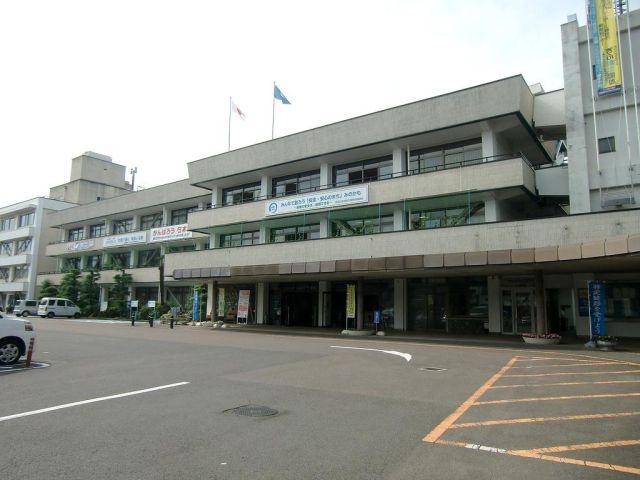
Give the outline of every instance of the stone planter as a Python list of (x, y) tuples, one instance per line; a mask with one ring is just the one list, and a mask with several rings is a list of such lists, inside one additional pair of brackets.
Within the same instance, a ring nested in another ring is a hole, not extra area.
[(597, 340), (597, 347), (603, 350), (608, 351), (614, 350), (617, 345), (617, 342), (613, 341)]
[(559, 344), (561, 339), (557, 338), (545, 338), (527, 337), (523, 336), (522, 339), (523, 337), (524, 342), (528, 344), (543, 345), (554, 345)]

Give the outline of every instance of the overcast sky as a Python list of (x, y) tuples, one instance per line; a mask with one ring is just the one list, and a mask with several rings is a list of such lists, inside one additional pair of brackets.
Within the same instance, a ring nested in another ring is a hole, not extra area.
[(88, 150), (111, 156), (116, 163), (138, 168), (136, 186), (148, 187), (187, 178), (187, 162), (227, 151), (230, 95), (247, 119), (234, 115), (231, 120), (231, 149), (271, 139), (273, 81), (277, 83), (292, 105), (275, 104), (275, 137), (281, 136), (517, 74), (531, 84), (540, 82), (547, 91), (563, 88), (560, 25), (574, 12), (583, 26), (585, 20), (584, 0), (397, 0), (251, 1), (147, 0), (4, 0), (0, 2), (0, 38), (2, 65), (0, 80), (0, 158), (1, 166), (0, 207), (49, 193), (49, 188), (69, 181), (71, 159)]

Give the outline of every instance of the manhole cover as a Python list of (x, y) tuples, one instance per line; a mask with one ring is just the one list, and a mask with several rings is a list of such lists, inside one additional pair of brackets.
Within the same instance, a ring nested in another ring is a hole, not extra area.
[(437, 367), (420, 367), (419, 370), (426, 371), (444, 371), (448, 369)]
[(225, 413), (232, 413), (238, 415), (253, 417), (259, 417), (272, 416), (278, 414), (277, 410), (265, 406), (255, 405), (245, 405), (230, 409), (226, 410), (225, 409)]

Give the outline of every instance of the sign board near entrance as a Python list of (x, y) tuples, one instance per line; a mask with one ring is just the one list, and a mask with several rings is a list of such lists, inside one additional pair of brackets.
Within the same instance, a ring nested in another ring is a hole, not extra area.
[(325, 209), (339, 206), (362, 203), (368, 203), (368, 185), (363, 185), (336, 189), (316, 191), (308, 194), (282, 197), (270, 200), (265, 203), (265, 216), (270, 216), (303, 212), (311, 210)]
[(346, 317), (347, 319), (351, 318), (355, 318), (356, 314), (356, 301), (355, 288), (355, 284), (347, 284), (347, 290), (346, 295), (347, 293), (346, 304)]
[(592, 281), (588, 283), (589, 299), (589, 311), (591, 331), (591, 335), (592, 337), (605, 335), (605, 286), (604, 282)]
[(250, 298), (250, 290), (239, 290), (237, 317), (239, 321), (239, 319), (244, 319), (246, 323), (248, 318)]

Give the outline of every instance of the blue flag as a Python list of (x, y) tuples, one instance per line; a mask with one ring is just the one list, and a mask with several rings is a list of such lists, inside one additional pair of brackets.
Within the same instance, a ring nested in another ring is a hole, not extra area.
[(291, 104), (291, 103), (285, 96), (278, 87), (274, 84), (274, 98), (281, 101), (283, 105), (284, 104)]

